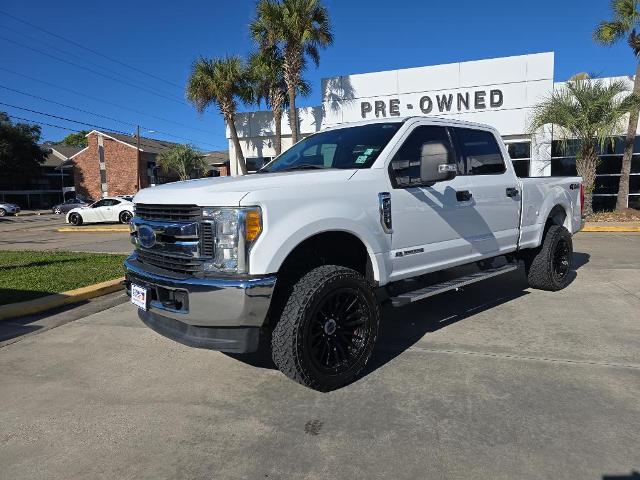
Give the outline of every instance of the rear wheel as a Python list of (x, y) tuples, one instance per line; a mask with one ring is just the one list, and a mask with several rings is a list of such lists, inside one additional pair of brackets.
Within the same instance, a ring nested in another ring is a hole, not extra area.
[(83, 224), (83, 220), (79, 213), (71, 213), (69, 217), (69, 223), (70, 223), (75, 226), (79, 226)]
[(125, 210), (120, 213), (119, 218), (120, 223), (126, 224), (129, 223), (132, 217), (132, 213), (128, 211)]
[(531, 252), (525, 260), (525, 266), (529, 285), (534, 288), (551, 291), (561, 290), (569, 284), (573, 257), (572, 236), (564, 226), (553, 225), (548, 230), (543, 240), (542, 246)]
[(4, 217), (6, 214), (7, 213), (5, 209), (4, 208), (0, 208), (0, 217)]
[(357, 272), (348, 268), (332, 265), (324, 265), (311, 270), (295, 284), (272, 334), (272, 355), (274, 362), (283, 373), (298, 383), (319, 391), (330, 391), (352, 382), (362, 371), (369, 359), (377, 338), (380, 315), (380, 307), (370, 284)]
[(53, 209), (53, 213), (57, 215), (61, 214), (62, 212), (61, 213), (61, 209), (60, 207), (56, 207)]

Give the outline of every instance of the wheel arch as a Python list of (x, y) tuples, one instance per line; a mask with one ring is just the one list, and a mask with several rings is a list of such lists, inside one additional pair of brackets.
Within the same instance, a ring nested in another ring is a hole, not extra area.
[(274, 260), (273, 271), (281, 275), (294, 269), (303, 270), (311, 268), (320, 264), (334, 264), (352, 268), (360, 273), (372, 282), (379, 280), (379, 266), (372, 248), (361, 236), (350, 230), (336, 229), (318, 231), (310, 233), (299, 239), (282, 254), (280, 258)]

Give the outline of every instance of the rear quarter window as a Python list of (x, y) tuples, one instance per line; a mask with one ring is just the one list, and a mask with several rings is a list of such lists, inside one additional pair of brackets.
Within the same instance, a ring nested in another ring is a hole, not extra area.
[(488, 131), (464, 128), (455, 128), (456, 138), (460, 154), (464, 157), (468, 175), (478, 175), (501, 174), (506, 171), (506, 166), (498, 143), (494, 135)]

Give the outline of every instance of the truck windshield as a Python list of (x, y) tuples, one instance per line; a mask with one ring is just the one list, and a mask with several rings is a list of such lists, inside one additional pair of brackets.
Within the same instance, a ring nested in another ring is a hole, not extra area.
[(403, 124), (399, 122), (377, 123), (353, 127), (341, 128), (318, 133), (305, 138), (273, 160), (258, 172), (262, 173), (308, 169), (322, 169), (333, 168), (340, 169), (369, 168), (374, 162), (380, 153)]

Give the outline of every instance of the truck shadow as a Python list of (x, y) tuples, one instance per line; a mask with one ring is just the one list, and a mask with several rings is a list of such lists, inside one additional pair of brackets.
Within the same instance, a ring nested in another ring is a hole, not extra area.
[[(367, 366), (359, 378), (363, 378), (391, 361), (418, 342), (426, 335), (482, 312), (529, 294), (527, 281), (522, 268), (511, 273), (483, 281), (465, 288), (462, 292), (449, 292), (400, 308), (384, 306), (377, 343)], [(275, 369), (269, 349), (269, 338), (261, 338), (261, 345), (257, 352), (249, 354), (225, 354), (235, 359), (258, 368)], [(574, 251), (574, 263), (570, 283), (576, 278), (576, 270), (589, 262), (589, 254)]]

